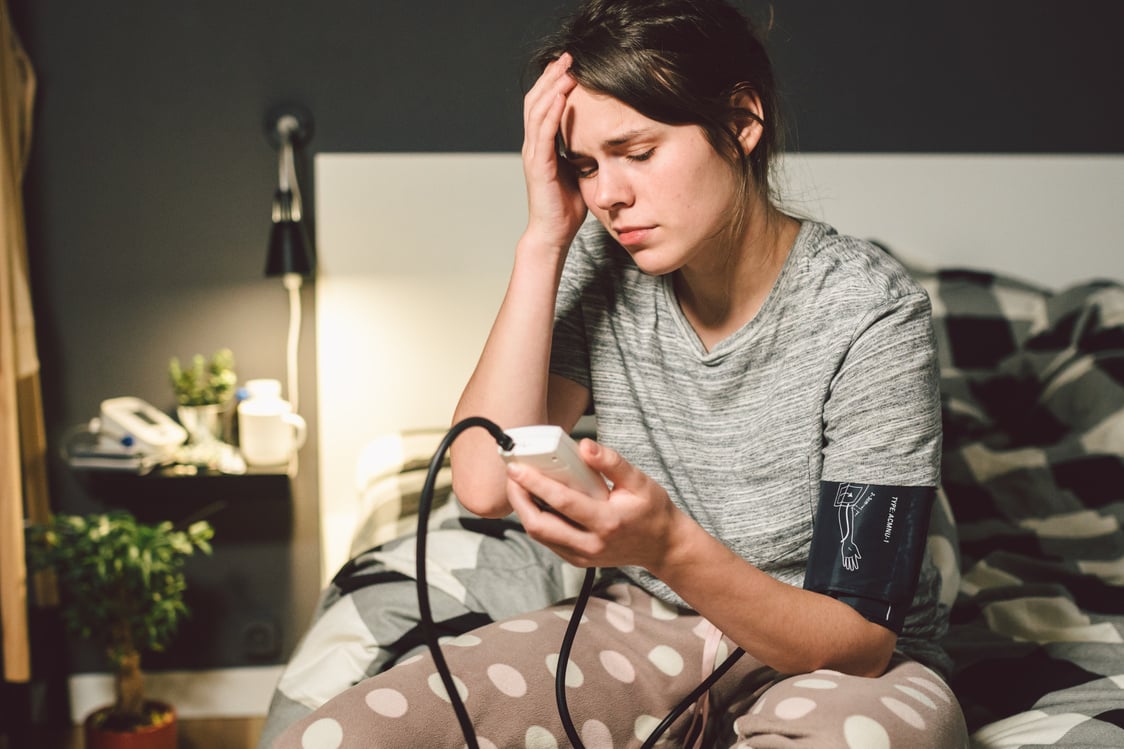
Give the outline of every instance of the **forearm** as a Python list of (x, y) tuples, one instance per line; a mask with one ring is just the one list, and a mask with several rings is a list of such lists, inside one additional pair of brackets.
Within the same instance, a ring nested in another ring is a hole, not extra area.
[(665, 582), (691, 606), (755, 658), (783, 673), (804, 673), (825, 667), (846, 673), (871, 676), (883, 673), (897, 638), (891, 631), (865, 619), (848, 606), (827, 596), (781, 583), (739, 557), (684, 515), (680, 516), (666, 555), (649, 570)]
[[(516, 250), (516, 258), (508, 288), (477, 365), (464, 390), (454, 413), (455, 422), (471, 416), (484, 416), (504, 428), (547, 422), (547, 398), (554, 304), (564, 252), (554, 248), (537, 247), (524, 237)], [(469, 430), (455, 442), (451, 450), (455, 493), (471, 511), (487, 516), (500, 516), (510, 512), (505, 495), (506, 480), (502, 461), (498, 456), (495, 441), (482, 430)]]

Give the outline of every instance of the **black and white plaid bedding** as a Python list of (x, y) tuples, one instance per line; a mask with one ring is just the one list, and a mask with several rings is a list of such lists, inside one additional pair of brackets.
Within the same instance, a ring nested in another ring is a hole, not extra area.
[(1055, 294), (991, 274), (962, 271), (917, 274), (930, 293), (941, 358), (945, 427), (943, 489), (957, 521), (962, 576), (945, 646), (956, 664), (951, 683), (964, 708), (975, 747), (1124, 747), (1124, 461), (1124, 288), (1113, 282), (1090, 282)]
[[(956, 664), (950, 681), (966, 712), (974, 747), (1124, 747), (1124, 425), (1124, 287), (1110, 281), (1077, 286), (1056, 294), (989, 273), (947, 270), (915, 273), (931, 294), (941, 362), (945, 420), (945, 452), (941, 503), (932, 524), (929, 546), (946, 580), (942, 599), (954, 604), (946, 648)], [(316, 619), (290, 664), (274, 697), (261, 744), (339, 691), (419, 647), (410, 623), (389, 625), (383, 612), (414, 609), (412, 540), (398, 540), (365, 555), (325, 593)], [(482, 624), (504, 615), (511, 606), (537, 607), (577, 587), (578, 575), (559, 572), (556, 586), (531, 593), (535, 600), (508, 601), (503, 581), (488, 582), (498, 555), (540, 553), (514, 523), (464, 519), (449, 502), (432, 520), (440, 535), (430, 542), (431, 581), (438, 590), (438, 618)], [(443, 432), (394, 435), (390, 462), (374, 460), (361, 483), (361, 511), (353, 553), (411, 528), (425, 467)], [(378, 598), (364, 594), (365, 580), (380, 582)], [(447, 470), (439, 483), (439, 498), (448, 497)]]

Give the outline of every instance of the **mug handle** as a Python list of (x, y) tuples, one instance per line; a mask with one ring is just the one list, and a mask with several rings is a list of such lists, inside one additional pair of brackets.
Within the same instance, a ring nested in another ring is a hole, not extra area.
[(293, 445), (292, 449), (294, 453), (304, 445), (307, 437), (307, 425), (305, 420), (300, 415), (286, 412), (283, 416), (283, 421), (293, 427), (294, 433)]

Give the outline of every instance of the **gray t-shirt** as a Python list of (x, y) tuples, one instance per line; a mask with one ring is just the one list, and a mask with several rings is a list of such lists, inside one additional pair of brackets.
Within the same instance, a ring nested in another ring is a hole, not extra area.
[[(872, 244), (839, 234), (824, 224), (805, 221), (772, 291), (754, 319), (708, 352), (679, 308), (670, 276), (646, 276), (596, 221), (584, 225), (569, 252), (560, 283), (550, 370), (591, 390), (599, 440), (615, 449), (666, 489), (674, 503), (741, 557), (777, 579), (798, 586), (803, 582), (821, 480), (899, 486), (938, 485), (942, 421), (929, 297), (896, 261)], [(899, 641), (900, 650), (929, 651), (931, 644), (910, 647), (911, 640), (932, 640), (943, 633), (948, 612), (938, 609), (939, 574), (927, 558), (919, 588)], [(671, 604), (686, 605), (668, 586), (641, 568), (623, 570), (642, 587)], [(941, 667), (938, 653), (915, 652), (914, 657)]]

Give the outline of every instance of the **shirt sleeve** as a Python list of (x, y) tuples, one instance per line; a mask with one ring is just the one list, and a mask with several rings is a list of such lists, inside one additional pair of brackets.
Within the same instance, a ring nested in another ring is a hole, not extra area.
[(939, 480), (941, 441), (941, 410), (936, 351), (928, 295), (922, 290), (900, 296), (872, 309), (860, 322), (850, 346), (834, 378), (824, 408), (824, 458), (822, 479), (829, 481), (853, 481), (900, 486), (936, 486)]
[(583, 296), (590, 292), (589, 285), (593, 275), (590, 271), (591, 261), (589, 254), (590, 248), (586, 240), (589, 229), (583, 228), (574, 241), (569, 251), (562, 271), (556, 303), (550, 362), (550, 372), (576, 382), (587, 389), (591, 389), (589, 349), (583, 311)]

